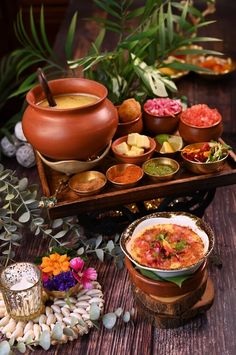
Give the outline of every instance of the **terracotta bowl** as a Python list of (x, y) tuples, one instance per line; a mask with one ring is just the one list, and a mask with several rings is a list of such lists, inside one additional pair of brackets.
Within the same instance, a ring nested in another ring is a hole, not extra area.
[(221, 120), (217, 123), (209, 127), (199, 127), (191, 125), (185, 122), (181, 119), (181, 114), (178, 128), (180, 136), (181, 136), (186, 143), (208, 142), (212, 140), (217, 140), (221, 135), (223, 131), (223, 127), (222, 120)]
[(125, 135), (127, 135), (131, 133), (141, 133), (143, 129), (143, 125), (142, 114), (141, 114), (134, 120), (127, 122), (118, 122), (118, 126), (115, 135), (116, 138), (121, 137)]
[(192, 274), (190, 278), (183, 281), (181, 288), (172, 282), (155, 280), (149, 278), (141, 274), (135, 267), (130, 260), (126, 256), (125, 260), (125, 264), (128, 270), (130, 278), (133, 284), (144, 292), (155, 296), (162, 297), (170, 297), (179, 296), (199, 287), (207, 272), (206, 266), (207, 262), (205, 261), (199, 268), (196, 272)]
[(36, 153), (44, 163), (52, 169), (59, 172), (63, 173), (67, 175), (71, 175), (88, 170), (90, 170), (99, 165), (103, 162), (103, 160), (107, 155), (109, 151), (111, 146), (111, 142), (110, 142), (103, 152), (98, 156), (95, 159), (87, 160), (88, 161), (70, 160), (58, 161), (52, 160), (49, 158), (47, 158), (37, 151)]
[(178, 126), (179, 120), (179, 114), (181, 113), (177, 113), (174, 117), (172, 116), (158, 116), (152, 115), (146, 111), (144, 108), (143, 120), (145, 129), (152, 134), (170, 133), (174, 133), (176, 130)]
[[(196, 174), (208, 174), (216, 172), (222, 170), (226, 162), (229, 153), (226, 154), (225, 157), (220, 160), (217, 161), (204, 163), (205, 162), (198, 162), (187, 160), (182, 151), (181, 156), (184, 161), (184, 164), (187, 169), (192, 172)], [(185, 148), (199, 148), (208, 142), (201, 142), (199, 143), (191, 144), (186, 146)]]
[(132, 157), (121, 154), (116, 151), (116, 146), (123, 142), (127, 142), (127, 138), (128, 136), (126, 135), (115, 140), (112, 144), (111, 148), (114, 155), (116, 159), (124, 163), (135, 164), (140, 165), (147, 160), (151, 158), (155, 151), (156, 145), (155, 139), (148, 137), (150, 142), (150, 147), (145, 153), (138, 156), (132, 156)]
[[(173, 277), (194, 274), (205, 261), (212, 251), (214, 244), (214, 234), (210, 227), (201, 219), (193, 215), (182, 212), (160, 212), (148, 215), (136, 220), (128, 226), (121, 236), (120, 243), (121, 248), (130, 261), (142, 270), (151, 271), (161, 278), (167, 279)], [(187, 227), (193, 230), (202, 240), (204, 247), (204, 252), (202, 257), (193, 264), (186, 267), (182, 267), (173, 269), (160, 269), (140, 264), (137, 260), (133, 258), (131, 249), (132, 239), (139, 235), (141, 232), (158, 224), (174, 224)]]

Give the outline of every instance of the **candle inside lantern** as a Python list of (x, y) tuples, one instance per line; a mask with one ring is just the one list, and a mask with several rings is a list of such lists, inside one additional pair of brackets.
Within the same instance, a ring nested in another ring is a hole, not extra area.
[(39, 269), (36, 265), (30, 263), (22, 262), (13, 264), (2, 270), (0, 274), (0, 286), (3, 296), (4, 301), (7, 309), (8, 314), (14, 319), (19, 320), (24, 320), (33, 319), (40, 315), (43, 311), (44, 307), (42, 300), (42, 292), (41, 273)]
[(25, 290), (30, 288), (34, 285), (33, 283), (28, 281), (26, 277), (23, 277), (20, 281), (10, 287), (10, 290), (16, 290), (14, 291), (19, 290), (19, 291), (21, 290)]

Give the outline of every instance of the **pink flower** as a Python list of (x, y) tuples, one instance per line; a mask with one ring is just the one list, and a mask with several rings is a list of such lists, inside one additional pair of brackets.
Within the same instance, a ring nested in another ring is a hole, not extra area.
[(42, 272), (42, 281), (45, 282), (49, 280), (49, 275), (45, 273)]
[(95, 269), (90, 267), (87, 270), (83, 271), (84, 265), (84, 261), (79, 257), (77, 258), (75, 258), (70, 261), (70, 265), (72, 269), (72, 272), (73, 276), (78, 282), (82, 284), (85, 289), (91, 289), (92, 287), (92, 283), (90, 282), (97, 279), (97, 273)]
[(75, 258), (73, 258), (70, 262), (70, 266), (73, 270), (77, 272), (82, 271), (83, 267), (84, 267), (84, 263), (83, 259), (82, 259), (79, 257)]

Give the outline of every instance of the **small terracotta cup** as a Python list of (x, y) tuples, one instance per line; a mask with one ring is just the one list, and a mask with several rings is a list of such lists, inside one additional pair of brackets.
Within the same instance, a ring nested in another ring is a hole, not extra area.
[(144, 109), (143, 119), (144, 123), (145, 130), (146, 130), (154, 135), (157, 134), (168, 133), (166, 134), (171, 133), (170, 134), (175, 132), (178, 126), (180, 113), (178, 113), (174, 116), (156, 116), (149, 113)]
[(130, 260), (126, 256), (125, 263), (129, 273), (130, 278), (134, 285), (140, 289), (147, 294), (150, 294), (159, 297), (172, 297), (179, 296), (196, 289), (199, 287), (207, 271), (206, 264), (207, 266), (207, 261), (204, 262), (195, 273), (191, 275), (191, 277), (187, 279), (183, 282), (181, 288), (175, 284), (171, 282), (163, 281), (156, 281), (146, 277), (141, 274), (134, 266)]
[(140, 114), (137, 118), (131, 121), (127, 122), (119, 122), (118, 125), (115, 135), (115, 138), (121, 137), (125, 135), (127, 135), (131, 133), (141, 133), (143, 129), (143, 125), (142, 114)]

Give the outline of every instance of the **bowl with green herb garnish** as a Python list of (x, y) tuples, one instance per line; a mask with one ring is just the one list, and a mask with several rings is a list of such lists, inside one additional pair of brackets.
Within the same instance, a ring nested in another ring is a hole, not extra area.
[(213, 141), (209, 142), (202, 142), (188, 145), (182, 149), (181, 155), (184, 161), (185, 167), (192, 172), (196, 174), (204, 174), (213, 173), (222, 170), (225, 164), (227, 158), (229, 154), (229, 150), (231, 149), (228, 145), (219, 143), (220, 142)]
[(204, 221), (197, 217), (188, 213), (182, 212), (158, 212), (143, 217), (131, 223), (121, 235), (120, 245), (125, 254), (136, 267), (143, 272), (149, 271), (162, 278), (167, 279), (174, 277), (186, 275), (193, 275), (209, 256), (214, 246), (214, 235), (210, 227)]

